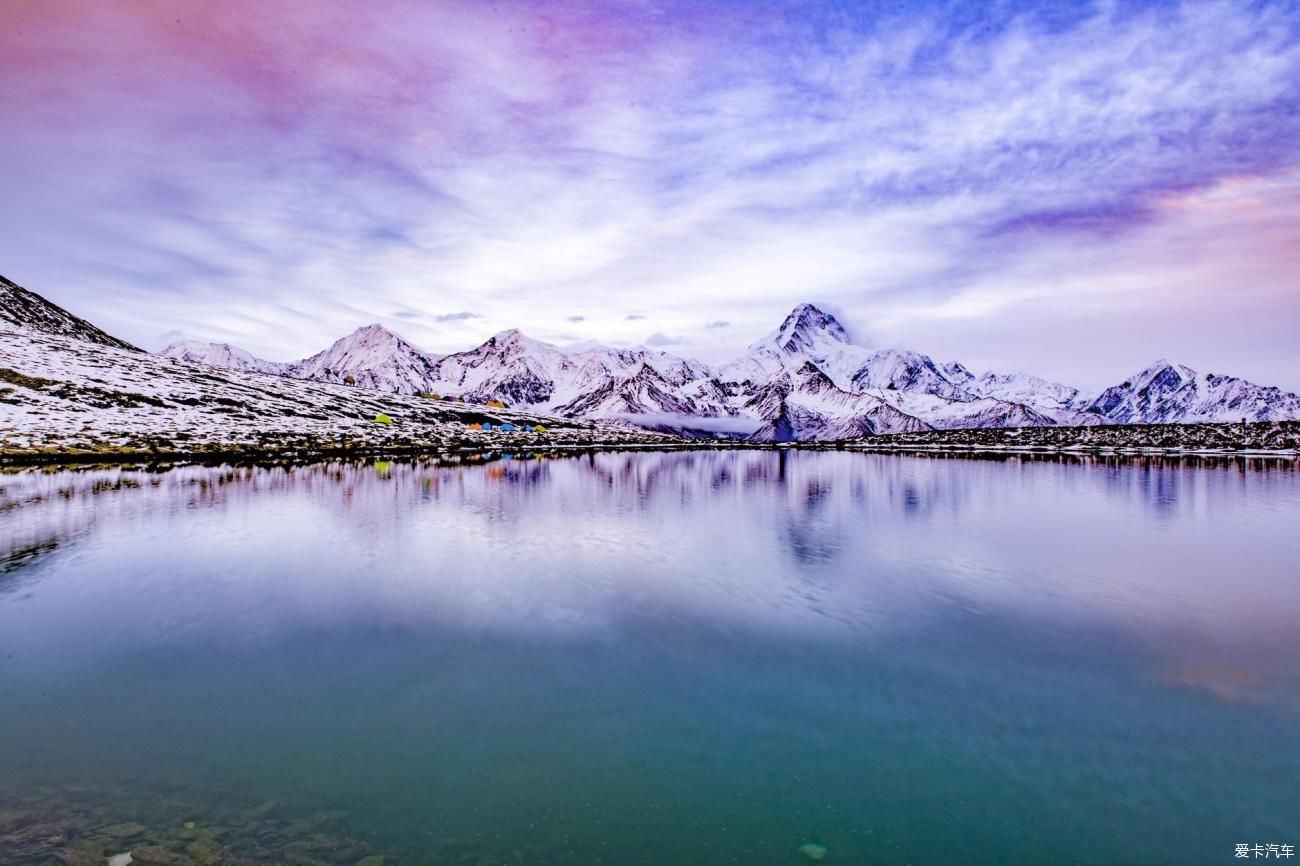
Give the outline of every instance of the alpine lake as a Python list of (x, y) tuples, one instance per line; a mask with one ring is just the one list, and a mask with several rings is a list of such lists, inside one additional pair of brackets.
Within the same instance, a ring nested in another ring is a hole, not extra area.
[(1238, 846), (1300, 846), (1300, 469), (1293, 458), (968, 458), (774, 450), (480, 455), (453, 461), (7, 470), (0, 474), (0, 862), (7, 866), (97, 866), (130, 862), (144, 866), (620, 866), (799, 866), (803, 864), (1223, 864), (1239, 862)]

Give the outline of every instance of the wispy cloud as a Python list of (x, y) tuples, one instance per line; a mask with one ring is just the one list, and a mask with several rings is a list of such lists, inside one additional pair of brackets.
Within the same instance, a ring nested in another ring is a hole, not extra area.
[[(1242, 291), (1284, 323), (1300, 315), (1292, 218), (1300, 158), (1300, 12), (1291, 4), (1209, 2), (996, 5), (919, 4), (892, 18), (874, 5), (772, 3), (545, 4), (515, 0), (492, 6), (449, 0), (368, 11), (333, 0), (298, 8), (234, 0), (115, 5), (72, 0), (57, 4), (19, 2), (1, 33), (0, 159), (9, 206), (24, 213), (0, 234), (0, 270), (139, 343), (170, 329), (205, 330), (271, 358), (303, 355), (394, 309), (428, 348), (447, 351), (511, 325), (548, 337), (548, 311), (562, 304), (602, 323), (601, 341), (634, 343), (651, 313), (660, 336), (701, 355), (725, 356), (772, 327), (795, 302), (820, 297), (844, 312), (852, 330), (979, 365), (1010, 365), (1075, 381), (1112, 375), (1141, 352), (1196, 355), (1199, 363), (1300, 387), (1295, 341), (1269, 329), (1255, 340), (1237, 339), (1224, 329)], [(1208, 209), (1188, 203), (1255, 190), (1253, 204)], [(1154, 311), (1138, 328), (1104, 318), (1106, 309)], [(1091, 316), (1108, 340), (1104, 356), (1078, 316)], [(283, 306), (310, 309), (310, 319), (284, 314)], [(437, 327), (473, 319), (475, 331)]]

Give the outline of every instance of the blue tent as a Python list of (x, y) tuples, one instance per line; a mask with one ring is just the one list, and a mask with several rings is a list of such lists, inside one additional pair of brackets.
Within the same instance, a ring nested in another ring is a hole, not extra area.
[(482, 429), (486, 431), (493, 429), (492, 423), (488, 422), (484, 422), (482, 425)]
[(516, 429), (515, 425), (508, 423), (504, 423), (500, 425), (500, 430), (505, 431), (512, 431)]

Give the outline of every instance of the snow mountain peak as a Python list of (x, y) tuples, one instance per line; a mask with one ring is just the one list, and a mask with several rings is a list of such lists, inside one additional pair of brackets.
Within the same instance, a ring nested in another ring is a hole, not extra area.
[(816, 350), (829, 344), (849, 344), (851, 341), (847, 332), (834, 316), (809, 303), (803, 303), (796, 306), (766, 342), (774, 345), (787, 354), (798, 354)]

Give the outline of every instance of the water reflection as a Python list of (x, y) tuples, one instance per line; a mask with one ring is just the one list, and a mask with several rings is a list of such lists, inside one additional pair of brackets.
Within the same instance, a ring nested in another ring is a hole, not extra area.
[(188, 773), (188, 787), (216, 791), (238, 779), (259, 790), (307, 790), (347, 803), (379, 835), (417, 845), (426, 834), (480, 833), (513, 845), (545, 841), (550, 862), (787, 863), (802, 842), (825, 841), (843, 862), (1125, 862), (1150, 833), (1170, 842), (1168, 862), (1222, 862), (1236, 834), (1292, 832), (1300, 729), (1300, 587), (1295, 580), (1300, 475), (1289, 461), (893, 457), (839, 452), (714, 452), (485, 455), (444, 462), (7, 473), (0, 476), (0, 736), (0, 775), (137, 780), (152, 772)]
[[(213, 623), (214, 593), (264, 592), (244, 584), (275, 571), (315, 574), (322, 616), (368, 615), (410, 622), (452, 615), (503, 628), (608, 624), (636, 604), (715, 614), (759, 626), (827, 629), (826, 615), (857, 628), (896, 629), (950, 604), (968, 610), (1042, 613), (1053, 608), (1122, 625), (1145, 640), (1177, 633), (1235, 648), (1292, 649), (1299, 601), (1287, 562), (1295, 561), (1292, 520), (1300, 511), (1300, 477), (1290, 462), (1077, 458), (976, 460), (795, 452), (669, 452), (546, 458), (531, 454), (475, 455), (453, 462), (52, 472), (24, 471), (0, 476), (0, 587), (11, 593), (67, 560), (103, 553), (138, 559), (149, 574), (160, 566), (123, 539), (147, 529), (153, 544), (182, 545), (218, 564), (240, 552), (238, 569), (208, 578), (177, 576), (193, 591), (195, 618)], [(282, 599), (284, 616), (296, 615), (292, 599)], [(274, 606), (239, 616), (270, 616)]]

